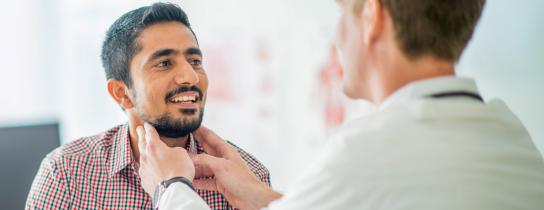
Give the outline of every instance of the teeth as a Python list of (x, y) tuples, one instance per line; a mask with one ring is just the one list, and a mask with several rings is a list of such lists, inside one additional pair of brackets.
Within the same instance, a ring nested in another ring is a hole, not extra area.
[(172, 99), (170, 100), (175, 103), (184, 102), (196, 102), (196, 96), (179, 96), (177, 97), (176, 97)]

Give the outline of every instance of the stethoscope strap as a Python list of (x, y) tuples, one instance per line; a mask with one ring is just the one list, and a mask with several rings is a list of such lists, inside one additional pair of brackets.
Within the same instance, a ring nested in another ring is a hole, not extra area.
[(472, 93), (473, 92), (459, 91), (453, 91), (451, 92), (446, 92), (429, 95), (429, 97), (434, 98), (441, 99), (439, 98), (458, 97), (467, 97), (472, 98), (481, 102), (484, 102), (483, 98), (478, 94)]

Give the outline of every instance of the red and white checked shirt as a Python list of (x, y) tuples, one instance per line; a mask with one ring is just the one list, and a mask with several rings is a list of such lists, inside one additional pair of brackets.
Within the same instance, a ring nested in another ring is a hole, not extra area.
[[(135, 169), (127, 123), (113, 128), (106, 132), (101, 134), (76, 140), (56, 149), (46, 156), (34, 180), (26, 202), (26, 209), (147, 209), (151, 209), (151, 198), (146, 194), (141, 186), (139, 175)], [(238, 148), (241, 156), (246, 162), (251, 171), (262, 181), (270, 185), (269, 173), (266, 167), (248, 153)], [(219, 192), (198, 190), (199, 195), (205, 200), (212, 209), (234, 209)], [(204, 153), (203, 148), (194, 141), (188, 142), (188, 147), (196, 147), (197, 153)]]

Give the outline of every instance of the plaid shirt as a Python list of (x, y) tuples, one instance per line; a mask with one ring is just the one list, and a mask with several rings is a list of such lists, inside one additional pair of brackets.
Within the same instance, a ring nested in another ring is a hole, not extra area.
[[(76, 140), (60, 147), (51, 152), (43, 161), (33, 183), (26, 202), (26, 209), (151, 209), (151, 198), (146, 194), (141, 186), (139, 176), (136, 170), (131, 148), (128, 125), (124, 124), (113, 128), (106, 132), (101, 134)], [(238, 148), (241, 156), (246, 162), (251, 171), (264, 182), (270, 185), (269, 172), (261, 163), (242, 149)], [(203, 198), (212, 209), (234, 209), (219, 192), (198, 190), (199, 195)], [(191, 139), (186, 149), (196, 150), (188, 147), (196, 147), (197, 153), (204, 153), (203, 148)]]

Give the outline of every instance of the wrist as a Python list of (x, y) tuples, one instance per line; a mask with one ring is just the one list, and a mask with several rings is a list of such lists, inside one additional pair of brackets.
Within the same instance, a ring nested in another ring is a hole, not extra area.
[(192, 181), (184, 177), (178, 176), (165, 181), (161, 182), (161, 184), (166, 190), (171, 184), (176, 183), (181, 183), (186, 185), (192, 189), (193, 191), (197, 191), (196, 190), (193, 186)]
[(253, 198), (248, 200), (253, 204), (251, 204), (254, 208), (255, 209), (261, 209), (266, 207), (273, 201), (278, 199), (282, 197), (282, 194), (279, 193), (273, 190), (267, 185), (261, 182), (254, 184), (252, 192)]
[(177, 176), (179, 177), (174, 177), (170, 179), (160, 182), (156, 187), (152, 200), (152, 205), (153, 209), (158, 209), (159, 205), (159, 202), (163, 194), (169, 186), (175, 183), (178, 183), (183, 184), (187, 186), (196, 192), (196, 189), (192, 186), (192, 181), (184, 177)]
[(163, 181), (169, 180), (176, 177), (183, 177), (187, 179), (192, 182), (194, 179), (194, 172), (193, 174), (185, 172), (173, 172), (163, 177), (161, 181), (165, 182)]

